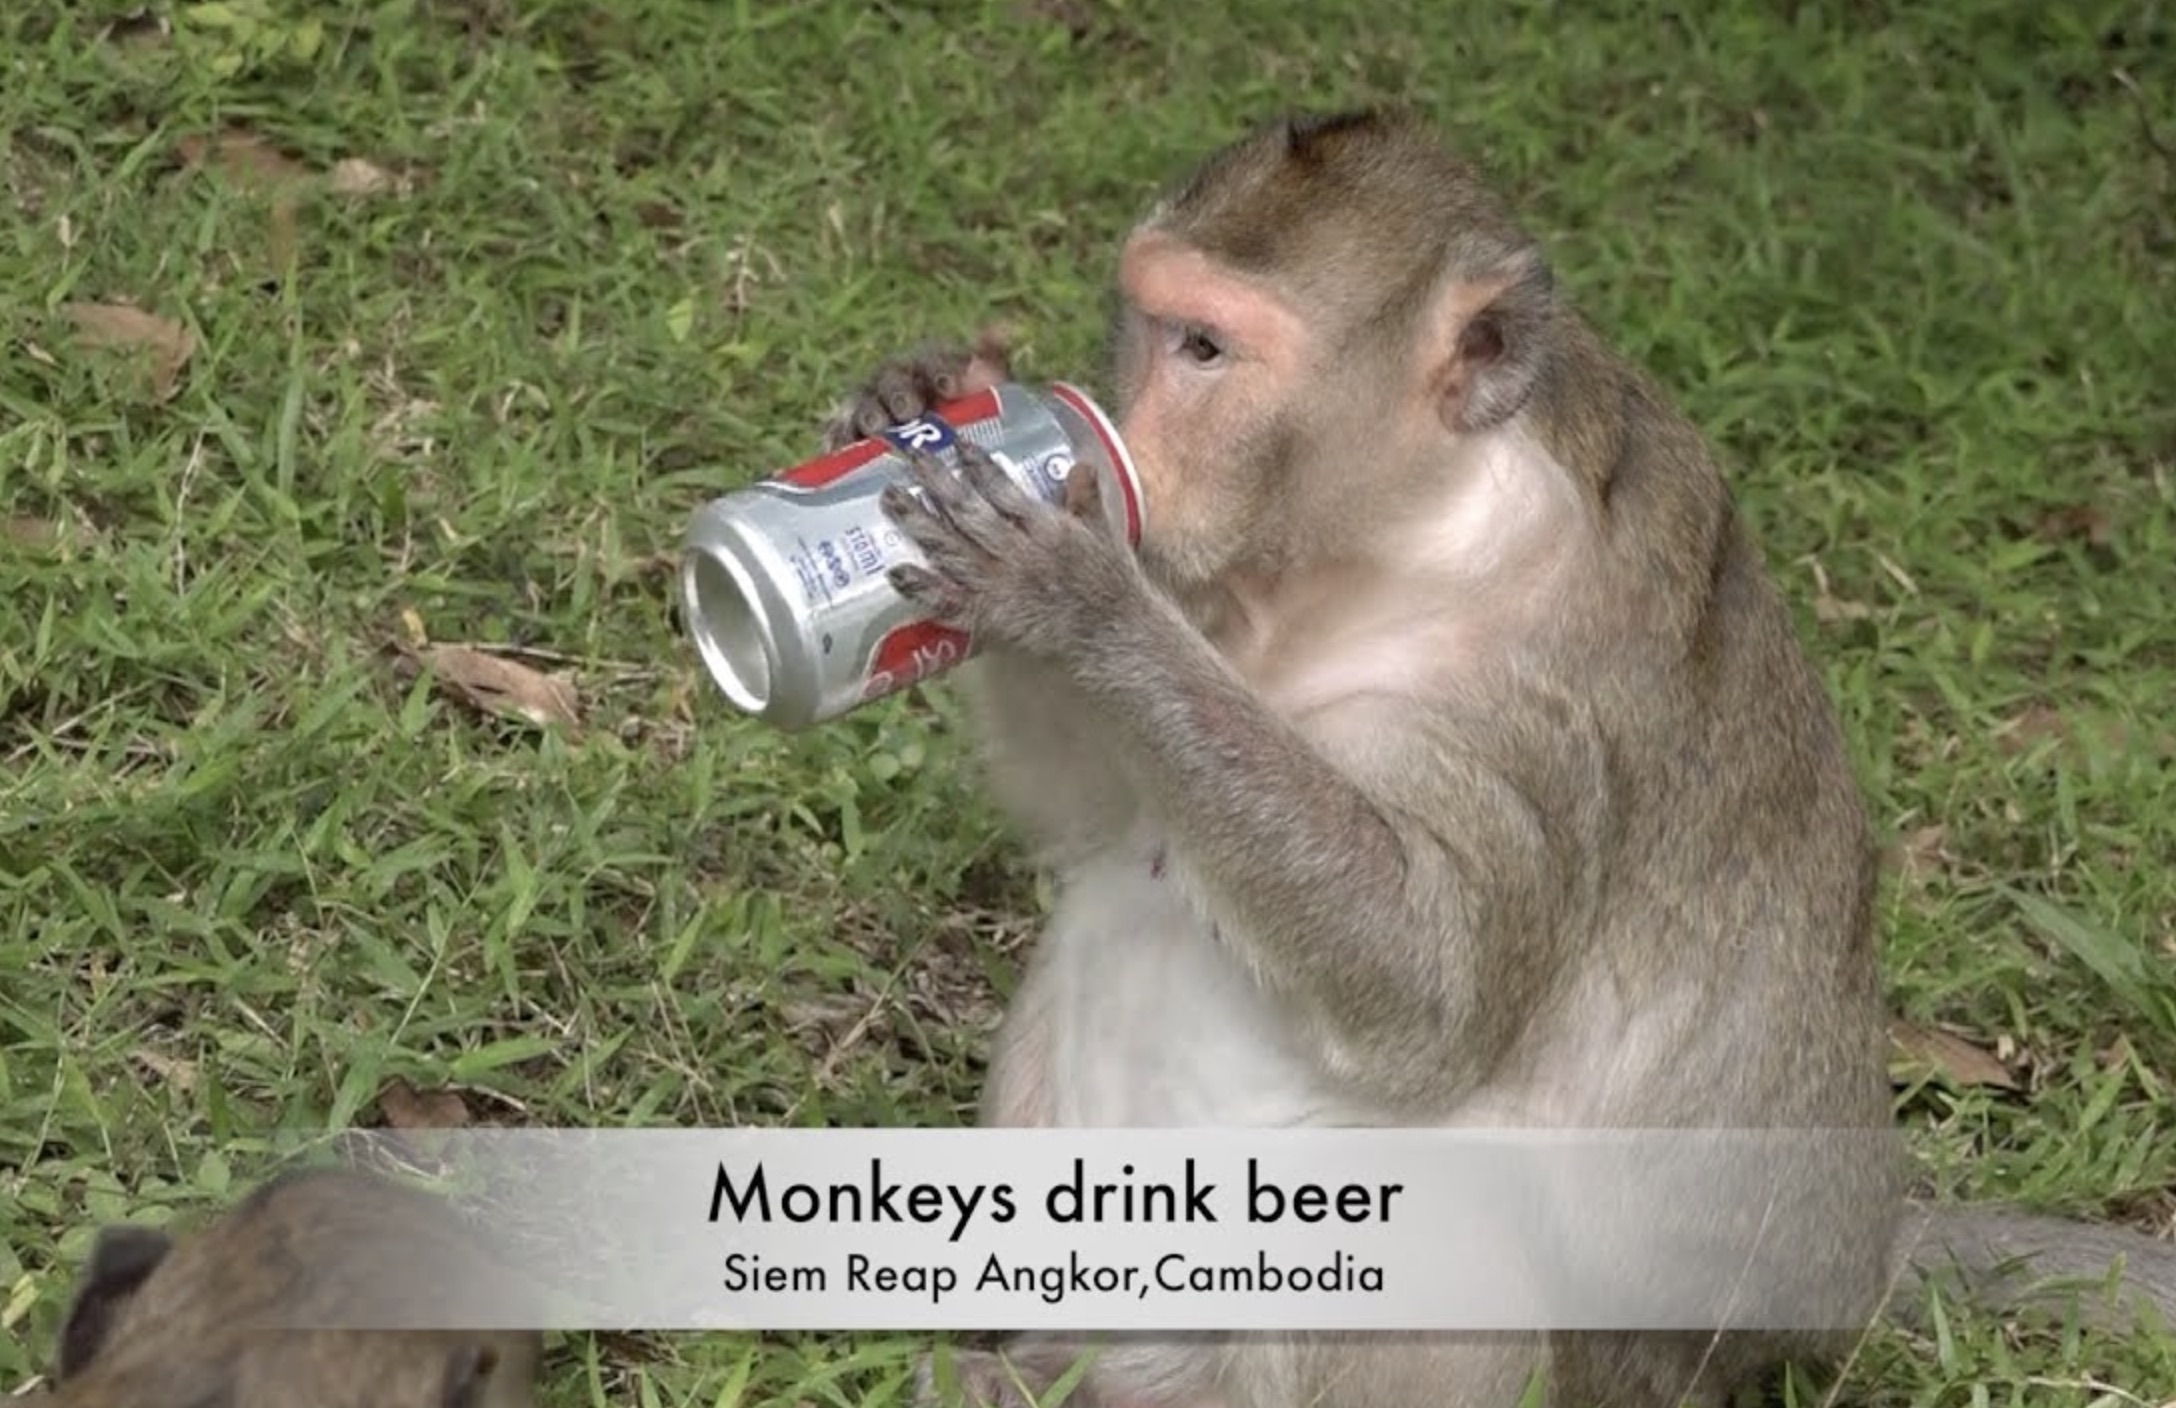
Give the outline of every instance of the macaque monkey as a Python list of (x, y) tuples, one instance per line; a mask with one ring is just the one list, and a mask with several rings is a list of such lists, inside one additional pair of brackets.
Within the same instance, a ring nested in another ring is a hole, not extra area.
[[(1887, 1129), (1891, 1122), (1872, 912), (1876, 863), (1862, 801), (1834, 712), (1704, 438), (1649, 377), (1614, 354), (1559, 292), (1540, 248), (1476, 174), (1408, 118), (1354, 113), (1273, 122), (1218, 153), (1161, 199), (1122, 245), (1108, 399), (1143, 480), (1146, 528), (1136, 554), (1100, 529), (1091, 476), (1075, 475), (1070, 513), (1039, 507), (968, 446), (956, 474), (926, 456), (885, 510), (929, 560), (892, 577), (933, 618), (972, 630), (983, 650), (969, 668), (995, 789), (1057, 877), (1055, 906), (994, 1042), (981, 1116), (985, 1125)], [(1537, 1376), (1558, 1408), (1712, 1405), (1826, 1339), (1733, 1333), (1023, 1336), (1002, 1353), (954, 1356), (970, 1401), (1017, 1404), (1096, 1349), (1069, 1404), (1143, 1408), (1510, 1408)], [(2006, 1213), (1907, 1210), (1898, 1169), (1873, 1160), (1823, 1174), (1817, 1197), (1827, 1272), (1875, 1315), (1921, 1266), (1988, 1270), (2019, 1250), (2101, 1276), (2121, 1252), (2131, 1295), (2176, 1318), (2176, 1249), (2143, 1236)], [(1006, 377), (1004, 349), (988, 343), (889, 362), (828, 424), (834, 446)]]
[(337, 1324), (346, 1310), (365, 1304), (417, 1304), (456, 1287), (477, 1249), (438, 1199), (371, 1176), (341, 1170), (282, 1175), (200, 1232), (177, 1243), (161, 1231), (123, 1223), (100, 1231), (63, 1328), (50, 1402), (62, 1408), (531, 1408), (541, 1336), (490, 1331), (287, 1328), (297, 1324)]

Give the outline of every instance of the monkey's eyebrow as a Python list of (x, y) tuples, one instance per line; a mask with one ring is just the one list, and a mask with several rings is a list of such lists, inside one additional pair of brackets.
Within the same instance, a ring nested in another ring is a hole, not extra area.
[(1167, 321), (1197, 322), (1222, 329), (1227, 337), (1235, 337), (1259, 345), (1295, 345), (1302, 339), (1297, 320), (1289, 307), (1267, 290), (1220, 270), (1195, 251), (1150, 245), (1128, 253), (1124, 275), (1134, 304), (1143, 315)]

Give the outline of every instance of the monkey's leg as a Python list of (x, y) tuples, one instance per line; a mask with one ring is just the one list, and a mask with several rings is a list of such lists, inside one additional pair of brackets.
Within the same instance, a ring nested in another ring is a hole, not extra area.
[(1735, 1391), (1751, 1382), (1779, 1357), (1776, 1340), (1768, 1335), (1691, 1333), (1595, 1333), (1553, 1335), (1551, 1343), (1553, 1372), (1551, 1408), (1723, 1408)]
[(1039, 1408), (1055, 1387), (1086, 1360), (1086, 1367), (1062, 1400), (1064, 1408), (1226, 1408), (1227, 1400), (1217, 1391), (1216, 1376), (1222, 1357), (1222, 1341), (1206, 1336), (1158, 1338), (1115, 1336), (1101, 1340), (1053, 1334), (1020, 1335), (996, 1352), (954, 1352), (950, 1359), (957, 1399), (945, 1398), (937, 1389), (933, 1360), (925, 1359), (920, 1368), (918, 1402), (932, 1408)]
[[(1232, 1408), (1521, 1408), (1531, 1382), (1550, 1363), (1547, 1345), (1538, 1333), (1393, 1333), (1241, 1336), (1226, 1341), (1221, 1400)], [(1568, 1408), (1574, 1401), (1552, 1393), (1542, 1401), (1550, 1408)]]
[[(1315, 1336), (1113, 1336), (1097, 1344), (1085, 1338), (1023, 1335), (996, 1353), (954, 1354), (953, 1372), (962, 1408), (1034, 1408), (1086, 1353), (1094, 1357), (1063, 1401), (1067, 1408), (1519, 1408), (1534, 1378), (1550, 1361), (1541, 1336), (1508, 1334), (1398, 1334)], [(1547, 1408), (1604, 1408), (1623, 1399), (1579, 1396), (1552, 1382)], [(924, 1361), (922, 1404), (939, 1405), (930, 1364)]]
[(1056, 1113), (1053, 1079), (1054, 1031), (1051, 1007), (1058, 995), (1052, 960), (1041, 946), (1029, 955), (1013, 1000), (993, 1038), (977, 1124), (987, 1128), (1042, 1128), (1054, 1124)]

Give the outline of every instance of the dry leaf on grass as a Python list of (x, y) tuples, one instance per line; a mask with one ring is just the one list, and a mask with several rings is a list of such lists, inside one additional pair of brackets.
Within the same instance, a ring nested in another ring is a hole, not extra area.
[(1078, 42), (1089, 37), (1095, 32), (1098, 17), (1098, 7), (1087, 0), (1029, 0), (1019, 8), (1026, 17), (1055, 23), (1064, 28), (1070, 38)]
[(1948, 829), (1945, 824), (1935, 823), (1915, 829), (1899, 839), (1895, 851), (1901, 870), (1908, 876), (1918, 877), (1938, 873), (1956, 859), (1947, 847)]
[(547, 674), (527, 665), (472, 646), (455, 644), (430, 647), (421, 653), (421, 661), (451, 693), (473, 707), (490, 714), (524, 719), (541, 726), (579, 727), (579, 699), (566, 677)]
[(2095, 548), (2109, 545), (2113, 535), (2112, 518), (2106, 510), (2092, 504), (2075, 504), (2050, 510), (2041, 516), (2035, 530), (2037, 536), (2051, 542), (2082, 539)]
[(374, 196), (394, 188), (394, 178), (382, 168), (362, 158), (348, 158), (336, 163), (329, 175), (322, 174), (252, 132), (232, 127), (218, 133), (185, 135), (174, 144), (185, 171), (209, 171), (239, 190), (269, 196), (268, 232), (269, 260), (277, 269), (291, 266), (299, 244), (297, 206), (304, 194), (321, 185), (339, 196)]
[(134, 1060), (163, 1085), (183, 1095), (193, 1091), (198, 1083), (199, 1073), (195, 1063), (186, 1059), (170, 1056), (149, 1048), (140, 1048), (132, 1053)]
[(318, 185), (344, 197), (376, 195), (397, 189), (400, 181), (381, 165), (360, 157), (346, 157), (334, 163), (329, 173), (322, 173), (261, 137), (242, 128), (229, 128), (219, 133), (186, 135), (176, 140), (175, 149), (186, 171), (208, 171), (244, 190), (288, 197)]
[(2048, 739), (2068, 740), (2071, 736), (2071, 727), (2059, 711), (2047, 705), (2035, 705), (1994, 727), (1993, 736), (2000, 750), (2011, 756), (2026, 751), (2035, 744)]
[(171, 40), (171, 25), (165, 18), (147, 8), (138, 10), (115, 20), (107, 26), (103, 36), (106, 41), (126, 46), (156, 47), (166, 45)]
[(1991, 733), (1998, 750), (2008, 757), (2023, 754), (2046, 740), (2068, 745), (2064, 751), (2073, 754), (2088, 752), (2094, 747), (2113, 753), (2126, 753), (2140, 748), (2163, 757), (2176, 756), (2176, 735), (2161, 734), (2145, 740), (2136, 739), (2128, 725), (2116, 718), (2088, 718), (2075, 721), (2051, 705), (2034, 705), (1996, 726)]
[(307, 165), (286, 154), (266, 140), (239, 128), (230, 128), (215, 134), (189, 134), (178, 138), (174, 146), (186, 170), (211, 170), (241, 188), (262, 191), (299, 185), (310, 180), (314, 174)]
[(336, 162), (330, 174), (329, 186), (334, 193), (345, 196), (366, 196), (380, 194), (393, 188), (395, 184), (393, 176), (381, 167), (365, 159), (350, 157)]
[(379, 1157), (391, 1157), (394, 1166), (429, 1167), (444, 1156), (447, 1144), (471, 1123), (468, 1107), (459, 1093), (448, 1090), (419, 1091), (406, 1080), (397, 1077), (387, 1080), (375, 1098), (380, 1127), (394, 1135), (393, 1147), (375, 1151)]
[(2153, 1188), (2115, 1196), (2113, 1211), (2120, 1220), (2143, 1228), (2158, 1236), (2176, 1234), (2176, 1188)]
[(613, 558), (608, 561), (606, 571), (613, 582), (633, 581), (640, 582), (673, 582), (680, 572), (683, 563), (680, 555), (672, 552), (658, 552), (630, 558)]
[(1823, 594), (1815, 597), (1813, 607), (1816, 620), (1825, 625), (1864, 620), (1873, 616), (1873, 609), (1864, 603)]
[(1823, 624), (1833, 624), (1867, 619), (1873, 615), (1873, 608), (1862, 602), (1847, 600), (1835, 596), (1823, 564), (1817, 559), (1808, 559), (1814, 579), (1813, 608), (1816, 619)]
[(195, 335), (183, 324), (128, 304), (109, 302), (69, 302), (59, 310), (75, 326), (77, 343), (86, 347), (122, 350), (147, 357), (154, 396), (161, 401), (169, 398), (179, 386), (179, 374), (195, 351)]
[(32, 550), (46, 550), (57, 546), (61, 540), (61, 530), (57, 524), (38, 518), (26, 516), (10, 516), (0, 521), (0, 538), (4, 538), (10, 545)]
[(1027, 0), (1018, 9), (1023, 16), (1055, 23), (1063, 27), (1069, 38), (1076, 43), (1099, 37), (1123, 49), (1138, 50), (1143, 42), (1135, 32), (1126, 27), (1118, 8), (1099, 0)]
[(217, 134), (189, 134), (178, 139), (175, 146), (186, 170), (208, 170), (243, 191), (270, 195), (267, 238), (269, 261), (275, 268), (285, 269), (292, 263), (299, 243), (296, 212), (297, 197), (315, 175), (308, 166), (285, 154), (265, 140), (243, 130), (231, 128)]
[(2018, 1081), (2003, 1062), (1990, 1052), (1954, 1034), (1899, 1020), (1890, 1023), (1890, 1039), (1903, 1057), (1902, 1065), (1935, 1074), (1955, 1085), (1989, 1087), (2010, 1091), (2019, 1089)]
[(445, 1089), (419, 1091), (406, 1080), (396, 1077), (387, 1081), (378, 1094), (376, 1103), (385, 1127), (392, 1130), (459, 1129), (470, 1124), (470, 1114), (463, 1097), (456, 1091)]

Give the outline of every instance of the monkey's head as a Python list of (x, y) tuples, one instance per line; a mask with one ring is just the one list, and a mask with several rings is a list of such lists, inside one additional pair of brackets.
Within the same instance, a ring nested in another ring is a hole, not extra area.
[(1376, 528), (1387, 506), (1413, 503), (1417, 480), (1461, 461), (1455, 448), (1508, 427), (1526, 403), (1546, 361), (1552, 278), (1536, 244), (1471, 169), (1403, 114), (1354, 113), (1289, 118), (1263, 126), (1211, 157), (1156, 205), (1122, 250), (1113, 349), (1115, 406), (1147, 496), (1143, 564), (1175, 587), (1201, 586), (1230, 572), (1269, 571), (1307, 554), (1333, 555)]
[[(150, 1228), (123, 1224), (100, 1230), (64, 1321), (53, 1374), (55, 1408), (263, 1408), (301, 1403), (323, 1408), (528, 1408), (532, 1392), (537, 1337), (409, 1331), (300, 1331), (269, 1329), (286, 1306), (335, 1303), (349, 1274), (377, 1270), (360, 1264), (340, 1229), (343, 1217), (383, 1215), (374, 1186), (342, 1175), (311, 1173), (275, 1180), (200, 1233), (179, 1242)], [(375, 1228), (387, 1242), (428, 1229), (401, 1222)]]

